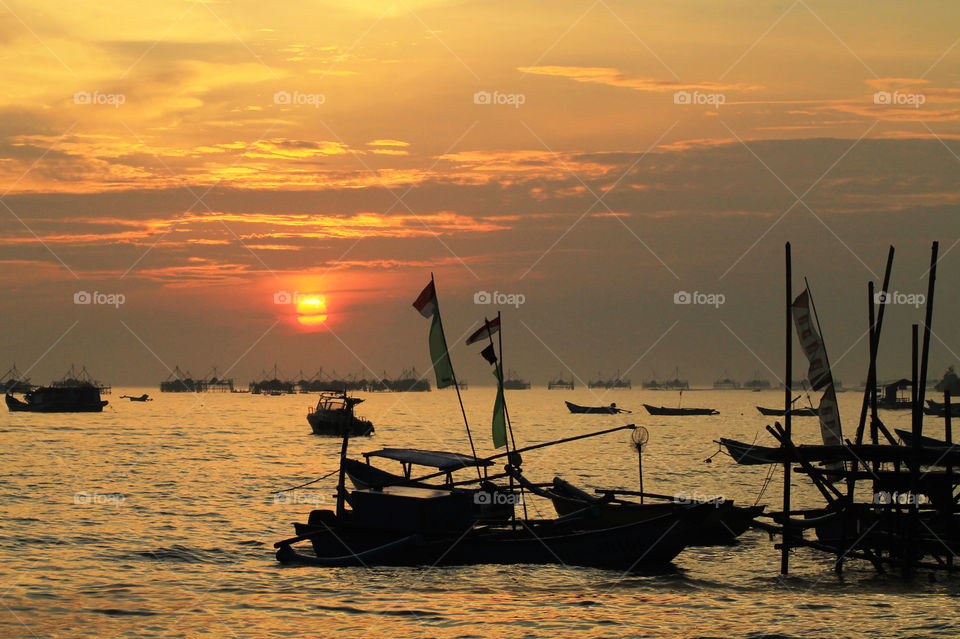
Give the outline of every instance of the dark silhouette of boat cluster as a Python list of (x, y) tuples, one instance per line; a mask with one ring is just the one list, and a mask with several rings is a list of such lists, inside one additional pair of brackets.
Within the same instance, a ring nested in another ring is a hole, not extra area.
[(522, 379), (518, 374), (513, 371), (508, 371), (507, 377), (504, 381), (503, 386), (505, 390), (529, 390), (531, 387), (531, 383)]
[(7, 393), (25, 393), (33, 389), (34, 385), (30, 383), (29, 379), (24, 377), (14, 364), (0, 379), (0, 391)]
[(632, 389), (632, 382), (628, 379), (623, 379), (618, 370), (616, 377), (609, 379), (603, 379), (599, 372), (596, 380), (588, 382), (588, 388), (593, 389), (618, 390)]
[(679, 378), (679, 371), (677, 371), (674, 379), (662, 380), (657, 380), (655, 371), (652, 379), (642, 382), (642, 388), (645, 390), (688, 390), (690, 387), (688, 380)]
[[(35, 387), (20, 380), (21, 384), (7, 384), (8, 388), (5, 395), (5, 401), (9, 411), (19, 412), (61, 413), (66, 412), (101, 412), (108, 402), (101, 399), (101, 394), (110, 394), (110, 386), (94, 379), (84, 366), (78, 373), (72, 364), (65, 376), (44, 387)], [(22, 393), (23, 399), (16, 398), (13, 393)]]
[(562, 376), (558, 376), (557, 378), (549, 381), (547, 386), (548, 390), (575, 390), (575, 385), (573, 376), (569, 381), (564, 380)]
[(160, 391), (175, 393), (181, 392), (190, 393), (215, 392), (235, 392), (234, 382), (232, 378), (219, 377), (215, 366), (209, 375), (195, 380), (190, 373), (182, 371), (177, 365), (168, 378), (160, 383)]
[(431, 388), (430, 382), (417, 373), (415, 368), (403, 370), (397, 378), (389, 378), (386, 373), (380, 378), (367, 378), (354, 375), (343, 378), (336, 376), (335, 371), (330, 377), (326, 377), (321, 368), (312, 378), (306, 379), (301, 371), (299, 380), (286, 379), (275, 364), (272, 373), (263, 372), (261, 380), (249, 382), (249, 390), (253, 394), (275, 395), (332, 391), (337, 392), (429, 392)]
[[(859, 420), (854, 435), (842, 436), (827, 351), (808, 284), (802, 295), (793, 300), (790, 245), (786, 244), (786, 346), (783, 421), (767, 427), (776, 445), (751, 444), (721, 437), (719, 443), (738, 464), (777, 464), (783, 466), (783, 508), (761, 524), (773, 536), (778, 536), (782, 573), (788, 573), (791, 548), (806, 547), (835, 556), (834, 569), (840, 573), (847, 560), (868, 560), (880, 573), (894, 568), (907, 577), (920, 569), (954, 571), (960, 547), (960, 516), (955, 495), (960, 484), (960, 446), (953, 444), (953, 393), (959, 391), (949, 370), (942, 383), (943, 403), (926, 399), (939, 243), (932, 245), (923, 323), (912, 325), (912, 377), (883, 384), (877, 383), (877, 358), (886, 305), (875, 302), (887, 295), (895, 250), (891, 246), (879, 294), (875, 297), (874, 282), (868, 282), (866, 294), (869, 334), (869, 363)], [(797, 444), (793, 440), (791, 398), (794, 323), (810, 367), (806, 378), (814, 389), (823, 391), (819, 411), (823, 444)], [(815, 508), (794, 508), (791, 493), (793, 471), (806, 476), (823, 498), (823, 505)], [(878, 410), (911, 410), (911, 429), (887, 429)], [(931, 413), (942, 420), (944, 439), (924, 434), (924, 416)]]

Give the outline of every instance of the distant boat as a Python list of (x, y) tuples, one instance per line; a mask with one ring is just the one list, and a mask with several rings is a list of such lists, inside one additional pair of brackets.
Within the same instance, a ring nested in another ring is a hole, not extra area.
[(308, 412), (307, 419), (314, 434), (324, 436), (342, 437), (347, 434), (352, 437), (361, 436), (369, 436), (374, 434), (374, 426), (369, 420), (358, 418), (354, 413), (354, 407), (365, 400), (348, 396), (345, 390), (341, 393), (329, 392), (321, 392), (316, 408)]
[(713, 388), (716, 390), (736, 390), (740, 388), (740, 383), (730, 377), (729, 377), (725, 370), (725, 378), (716, 380), (713, 384)]
[(153, 401), (151, 397), (150, 399), (148, 395), (149, 394), (145, 393), (140, 396), (135, 396), (121, 395), (120, 398), (126, 398), (132, 401), (140, 402)]
[(643, 405), (651, 415), (666, 416), (683, 416), (706, 415), (718, 415), (719, 411), (709, 408), (687, 408), (657, 407), (646, 404)]
[(617, 414), (622, 412), (629, 413), (629, 411), (623, 409), (617, 408), (615, 402), (608, 406), (592, 407), (579, 405), (566, 401), (565, 403), (570, 412), (576, 414)]
[(632, 385), (631, 380), (622, 378), (618, 369), (616, 377), (612, 379), (603, 379), (599, 372), (598, 375), (598, 379), (588, 382), (588, 388), (593, 389), (619, 390), (632, 389)]
[[(810, 407), (803, 408), (790, 409), (790, 415), (800, 417), (815, 417), (819, 415), (816, 410)], [(761, 414), (769, 416), (785, 416), (785, 409), (774, 409), (757, 406), (756, 407)]]
[(522, 379), (513, 371), (508, 371), (507, 379), (504, 380), (503, 387), (506, 390), (526, 390), (531, 388), (531, 383)]
[(755, 372), (755, 376), (753, 379), (749, 380), (743, 384), (743, 388), (757, 391), (769, 389), (771, 388), (771, 384), (768, 380), (760, 378), (759, 370)]
[(25, 401), (19, 400), (9, 393), (4, 396), (10, 412), (42, 412), (46, 413), (63, 412), (102, 412), (103, 407), (109, 403), (105, 400), (101, 400), (100, 389), (92, 384), (70, 387), (41, 387), (24, 394)]
[(573, 377), (569, 382), (565, 380), (561, 377), (558, 377), (557, 379), (549, 381), (547, 386), (548, 390), (560, 389), (565, 390), (574, 390), (575, 386)]

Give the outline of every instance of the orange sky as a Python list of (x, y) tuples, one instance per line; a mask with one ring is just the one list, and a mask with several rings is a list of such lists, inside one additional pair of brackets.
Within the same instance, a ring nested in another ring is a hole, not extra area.
[[(903, 290), (919, 290), (930, 239), (942, 240), (944, 282), (960, 272), (954, 251), (960, 158), (959, 6), (937, 2), (690, 2), (640, 6), (625, 2), (508, 3), (423, 1), (339, 3), (309, 2), (286, 7), (250, 2), (61, 3), (8, 1), (0, 5), (0, 48), (5, 70), (0, 102), (0, 305), (19, 331), (3, 338), (0, 359), (49, 378), (73, 361), (86, 361), (107, 376), (148, 383), (178, 362), (196, 369), (236, 362), (238, 375), (274, 363), (314, 370), (323, 359), (345, 370), (424, 368), (427, 353), (410, 302), (434, 270), (454, 326), (465, 331), (492, 309), (476, 307), (472, 296), (482, 290), (524, 293), (524, 307), (506, 309), (517, 367), (531, 376), (633, 369), (635, 379), (678, 366), (702, 381), (777, 367), (779, 320), (757, 317), (758, 303), (776, 309), (783, 240), (791, 238), (820, 299), (839, 353), (852, 349), (840, 375), (863, 378), (861, 288), (881, 271), (887, 243), (898, 243)], [(281, 292), (326, 295), (328, 320), (307, 326), (273, 296)], [(677, 290), (723, 291), (729, 303), (712, 315), (675, 307), (671, 299)], [(78, 290), (123, 292), (127, 301), (121, 309), (76, 307), (71, 301)], [(944, 324), (934, 366), (957, 362), (959, 330)], [(903, 348), (893, 347), (889, 373), (903, 374)], [(900, 332), (918, 317), (899, 308)], [(959, 306), (945, 287), (943, 313)], [(701, 358), (705, 343), (718, 351), (708, 364)]]

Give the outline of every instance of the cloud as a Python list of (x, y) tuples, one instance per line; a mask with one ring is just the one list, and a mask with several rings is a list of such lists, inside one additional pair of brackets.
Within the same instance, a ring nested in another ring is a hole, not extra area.
[(526, 74), (550, 76), (563, 78), (583, 83), (589, 83), (629, 89), (644, 92), (662, 93), (683, 90), (697, 90), (717, 92), (732, 91), (753, 91), (762, 87), (735, 83), (726, 83), (709, 81), (687, 82), (664, 80), (646, 77), (629, 77), (618, 69), (605, 67), (555, 66), (530, 66), (517, 69)]

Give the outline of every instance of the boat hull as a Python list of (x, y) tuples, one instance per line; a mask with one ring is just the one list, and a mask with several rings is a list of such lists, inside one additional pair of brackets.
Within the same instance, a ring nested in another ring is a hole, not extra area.
[[(339, 518), (328, 512), (320, 522), (316, 512), (310, 516), (315, 525), (296, 524), (297, 535), (310, 535), (317, 563), (324, 565), (390, 565), (395, 566), (505, 564), (557, 564), (606, 568), (628, 571), (663, 569), (686, 547), (689, 535), (699, 518), (667, 515), (649, 520), (605, 528), (577, 529), (554, 522), (525, 522), (522, 526), (475, 527), (457, 534), (432, 535), (426, 533), (390, 532), (351, 524), (347, 518)], [(299, 555), (291, 555), (287, 546), (281, 545), (276, 557), (281, 561), (295, 561)]]
[(314, 435), (333, 437), (343, 437), (346, 428), (350, 437), (372, 436), (375, 431), (373, 424), (367, 420), (359, 419), (350, 415), (334, 415), (312, 412), (306, 416)]
[(68, 412), (102, 412), (104, 406), (109, 403), (105, 400), (99, 400), (99, 394), (96, 401), (69, 401), (55, 400), (30, 403), (21, 401), (11, 395), (7, 394), (5, 399), (9, 412), (63, 413)]
[(662, 406), (658, 407), (645, 404), (643, 405), (650, 415), (663, 416), (703, 416), (718, 415), (719, 411), (708, 408), (671, 408)]
[[(800, 417), (817, 417), (818, 413), (812, 408), (802, 408), (798, 409), (791, 409), (790, 414), (791, 416)], [(784, 409), (774, 409), (756, 406), (757, 410), (762, 414), (768, 416), (785, 416), (786, 413)]]
[(565, 403), (570, 413), (577, 414), (616, 414), (622, 411), (614, 406), (591, 407), (578, 405), (567, 401)]

